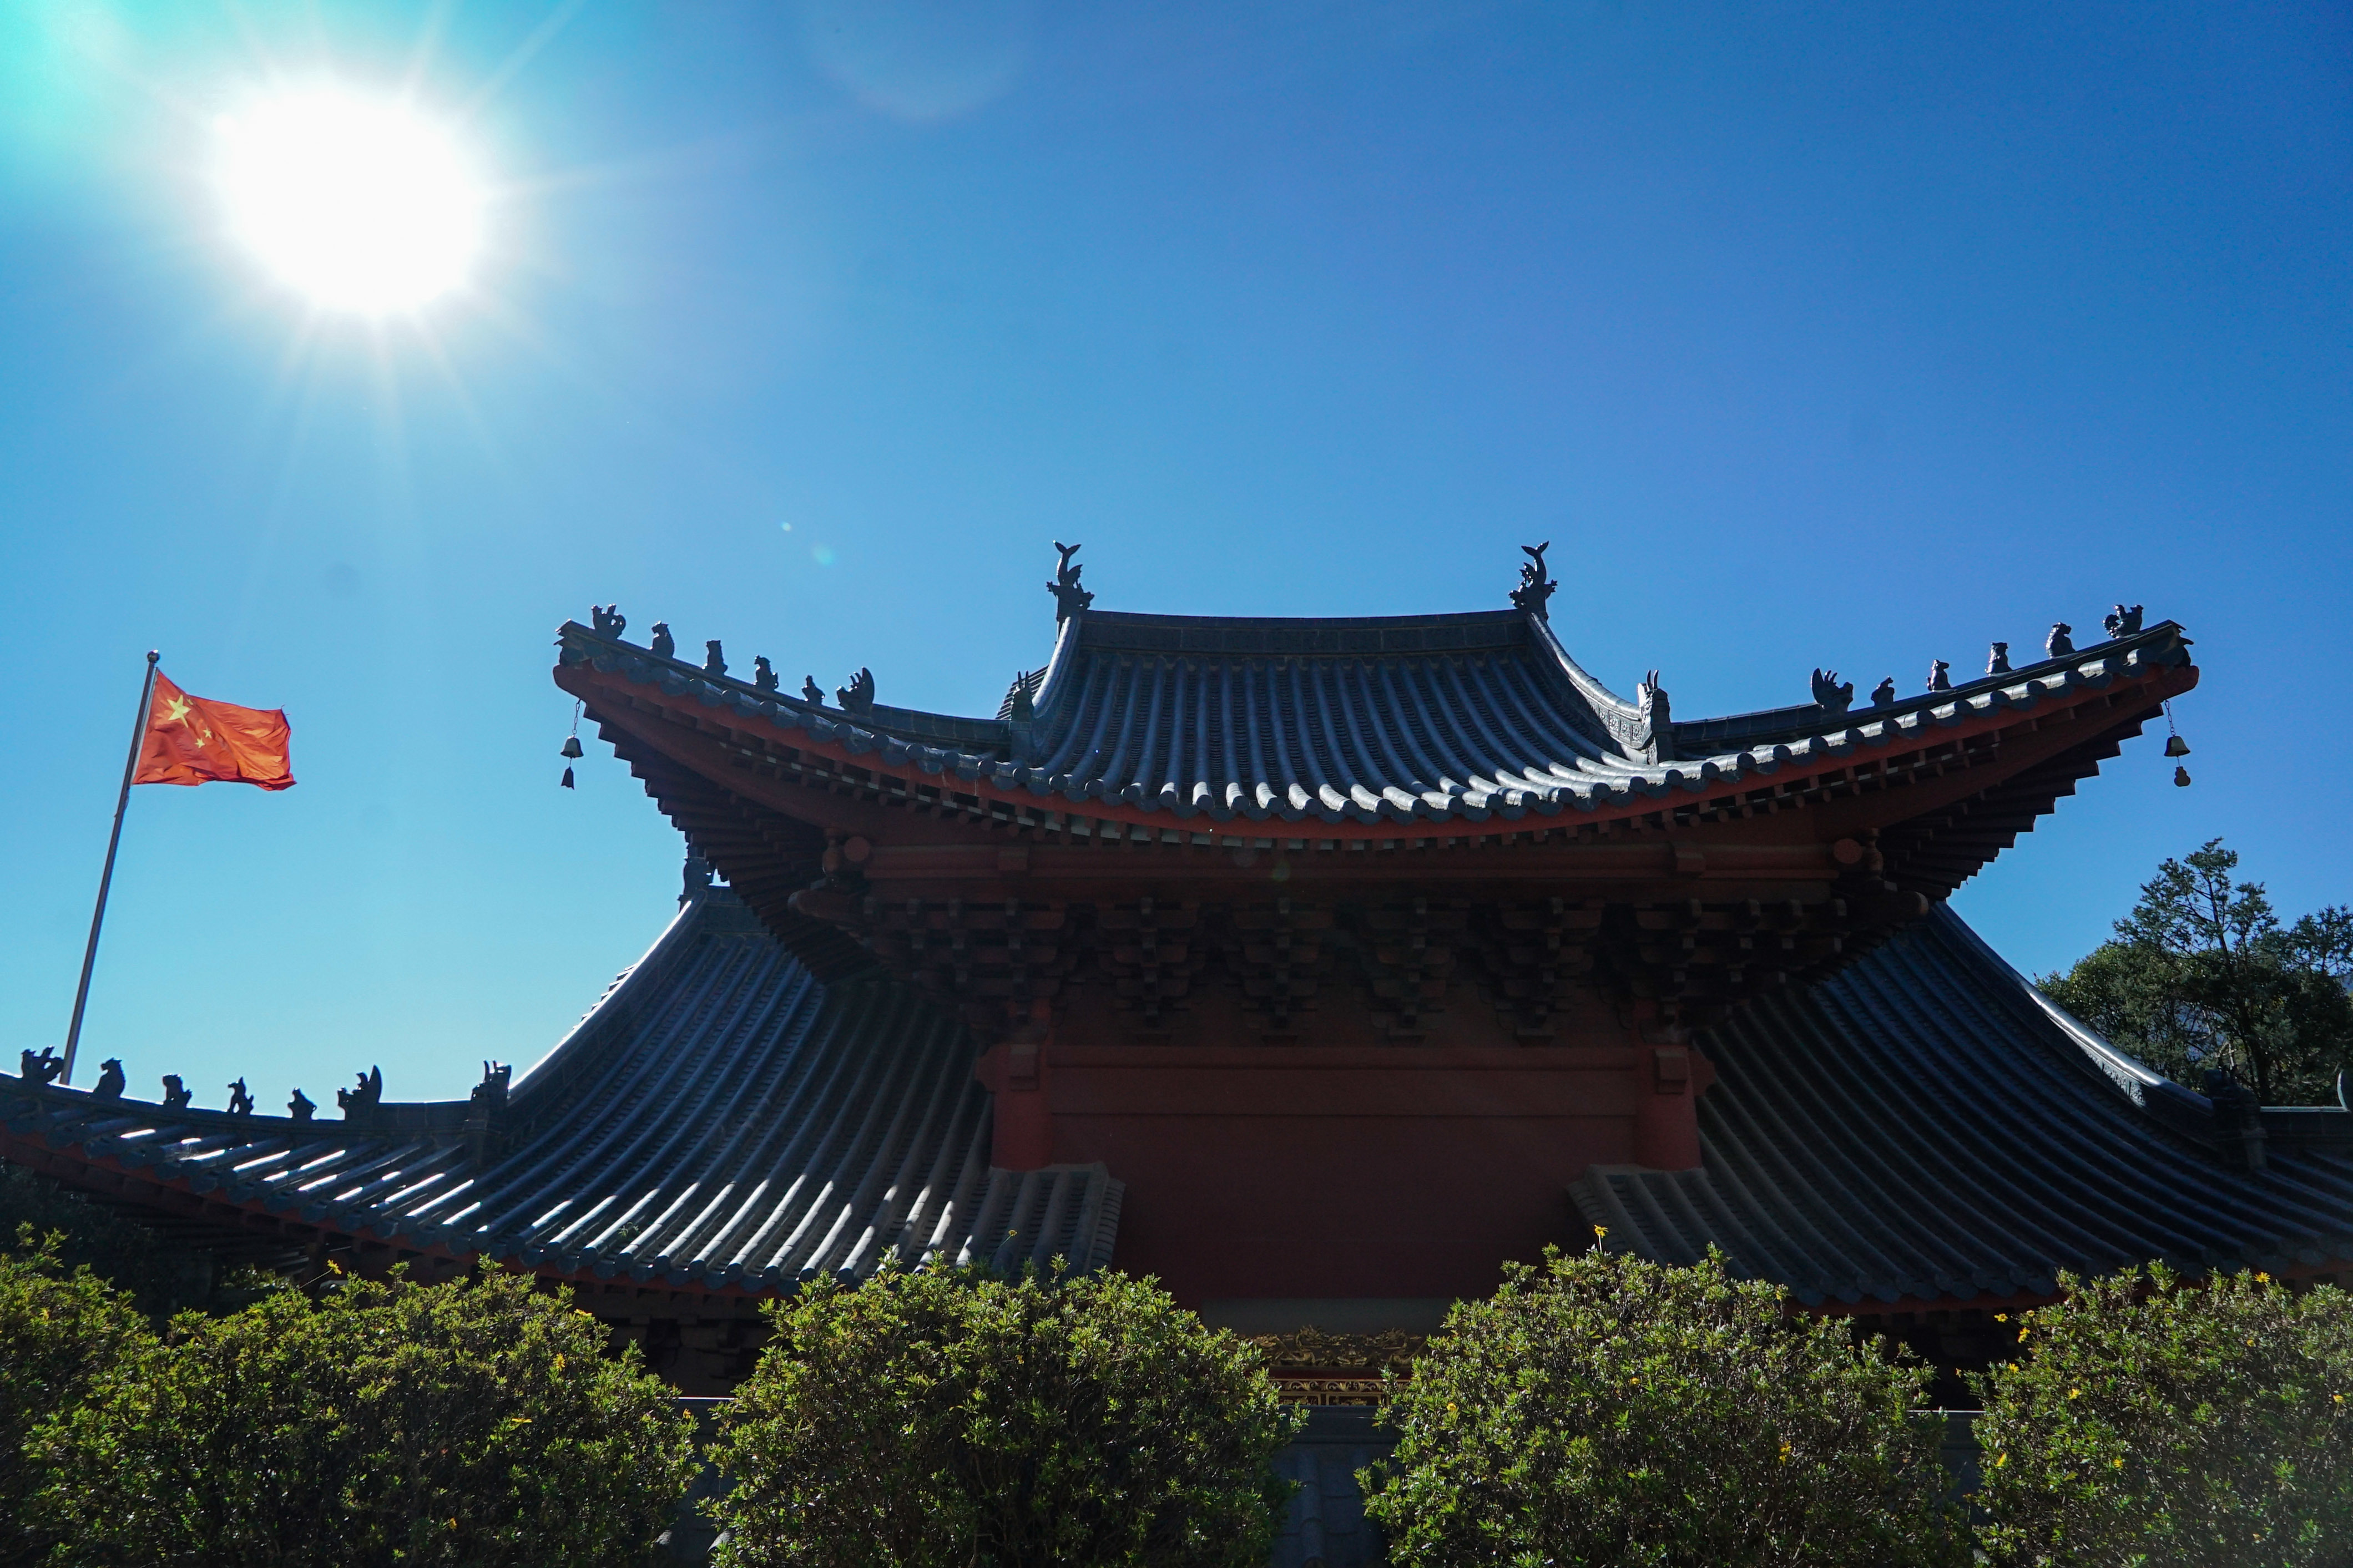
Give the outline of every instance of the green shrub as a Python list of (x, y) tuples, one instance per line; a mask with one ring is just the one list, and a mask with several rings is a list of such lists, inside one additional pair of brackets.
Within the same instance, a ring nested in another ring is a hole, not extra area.
[(348, 1281), (318, 1302), (289, 1289), (223, 1319), (182, 1314), (164, 1339), (100, 1378), (89, 1403), (43, 1429), (34, 1446), (56, 1476), (47, 1497), (79, 1564), (296, 1565), (618, 1563), (640, 1561), (686, 1489), (693, 1468), (689, 1420), (631, 1352), (611, 1359), (600, 1324), (518, 1277), (494, 1273), (470, 1284)]
[(1393, 1384), (1385, 1417), (1401, 1436), (1386, 1467), (1364, 1473), (1368, 1513), (1386, 1531), (1392, 1563), (1672, 1568), (1771, 1563), (1884, 1568), (1969, 1562), (1968, 1541), (1938, 1457), (1939, 1427), (1914, 1415), (1930, 1373), (1889, 1360), (1873, 1342), (1855, 1348), (1845, 1324), (1789, 1314), (1777, 1287), (1730, 1279), (1718, 1254), (1692, 1268), (1666, 1267), (1598, 1250), (1571, 1257), (1550, 1251), (1541, 1269), (1514, 1264), (1493, 1300), (1457, 1304), (1406, 1382)]
[(0, 1256), (0, 1565), (37, 1562), (55, 1538), (34, 1522), (30, 1506), (47, 1472), (25, 1448), (34, 1427), (57, 1413), (80, 1405), (95, 1384), (126, 1355), (135, 1354), (150, 1338), (149, 1325), (131, 1300), (80, 1267), (68, 1274), (58, 1259), (58, 1237), (34, 1235), (29, 1225), (20, 1232), (15, 1256)]
[(181, 1310), (234, 1310), (257, 1300), (277, 1282), (248, 1266), (225, 1264), (208, 1249), (183, 1243), (58, 1185), (49, 1178), (20, 1166), (0, 1163), (0, 1254), (9, 1250), (8, 1237), (37, 1235), (68, 1269), (86, 1263), (96, 1277), (127, 1293), (158, 1328)]
[(737, 1486), (718, 1510), (732, 1537), (717, 1561), (734, 1568), (782, 1565), (1004, 1568), (1018, 1564), (1261, 1565), (1288, 1487), (1272, 1474), (1272, 1457), (1298, 1428), (1249, 1344), (1207, 1329), (1149, 1282), (1105, 1273), (1059, 1282), (1030, 1273), (1015, 1281), (936, 1266), (910, 1272), (887, 1268), (853, 1289), (825, 1280), (767, 1310), (775, 1337), (740, 1394), (713, 1458)]
[(2263, 1276), (2222, 1276), (2198, 1289), (2158, 1266), (2102, 1279), (2064, 1279), (2065, 1299), (2018, 1319), (2020, 1357), (1977, 1380), (1986, 1410), (1978, 1426), (1989, 1547), (2000, 1560), (2022, 1564), (2274, 1565), (2353, 1563), (2353, 1298), (2328, 1287), (2296, 1294)]

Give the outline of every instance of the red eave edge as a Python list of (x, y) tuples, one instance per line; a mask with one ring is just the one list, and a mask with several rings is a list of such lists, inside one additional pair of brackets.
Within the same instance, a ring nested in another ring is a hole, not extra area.
[[(2111, 697), (2120, 689), (2147, 688), (2151, 702), (2166, 701), (2196, 687), (2198, 668), (2188, 663), (2111, 679), (2107, 687), (2071, 689), (2063, 698), (2045, 699), (2033, 712), (2008, 707), (1936, 727), (1933, 733), (1851, 747), (1846, 756), (1824, 755), (1819, 763), (1793, 761), (1756, 767), (1738, 781), (1682, 785), (1674, 794), (1583, 810), (1568, 805), (1548, 816), (1531, 807), (1516, 818), (1504, 819), (1497, 809), (1483, 823), (1457, 816), (1372, 824), (1317, 817), (1217, 820), (1201, 812), (1191, 817), (1097, 799), (1074, 803), (1056, 791), (1040, 796), (1025, 788), (1005, 789), (985, 776), (941, 775), (955, 782), (936, 785), (1022, 809), (1185, 834), (1231, 847), (1246, 847), (1254, 840), (1370, 840), (1493, 837), (1581, 825), (1640, 819), (1676, 806), (1679, 799), (1701, 800), (1758, 787), (1749, 780), (1767, 777), (1777, 783), (1804, 782), (1852, 768), (1860, 752), (1899, 755), (1931, 745), (1966, 741), (2039, 717), (2045, 702), (2052, 712), (2070, 712), (2093, 697)], [(931, 775), (886, 769), (875, 756), (855, 754), (840, 744), (728, 709), (728, 728), (762, 728), (782, 743), (841, 765), (902, 780), (911, 786)], [(584, 665), (557, 665), (554, 678), (561, 689), (587, 701), (598, 689), (626, 689), (640, 683)], [(653, 687), (651, 700), (679, 711), (693, 712), (705, 705), (692, 697), (673, 697)]]

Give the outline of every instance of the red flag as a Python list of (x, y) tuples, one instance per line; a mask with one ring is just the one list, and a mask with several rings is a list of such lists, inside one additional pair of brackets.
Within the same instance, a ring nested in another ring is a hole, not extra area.
[(268, 790), (282, 790), (295, 784), (290, 773), (290, 730), (282, 710), (256, 710), (187, 695), (158, 669), (134, 783), (195, 785), (207, 782), (248, 782)]

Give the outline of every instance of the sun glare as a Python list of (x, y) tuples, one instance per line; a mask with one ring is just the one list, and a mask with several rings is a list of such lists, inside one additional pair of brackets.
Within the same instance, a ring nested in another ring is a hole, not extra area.
[(235, 234), (274, 275), (324, 308), (374, 314), (417, 308), (464, 282), (480, 244), (483, 196), (473, 173), (449, 133), (398, 103), (333, 89), (314, 89), (277, 96), (222, 122), (220, 177)]

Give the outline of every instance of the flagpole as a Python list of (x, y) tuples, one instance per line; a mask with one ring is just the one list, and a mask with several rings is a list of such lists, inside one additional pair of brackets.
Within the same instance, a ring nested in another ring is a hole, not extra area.
[(158, 650), (149, 650), (138, 710), (119, 795), (62, 1062), (61, 1082), (70, 1084), (79, 1036), (127, 802), (148, 727), (153, 689), (159, 659)]

